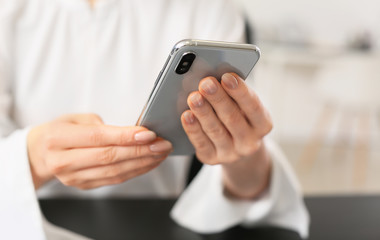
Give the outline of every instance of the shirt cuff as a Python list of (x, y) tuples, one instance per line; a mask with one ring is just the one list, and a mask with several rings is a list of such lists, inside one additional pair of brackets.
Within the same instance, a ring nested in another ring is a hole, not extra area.
[(30, 170), (27, 149), (27, 135), (30, 129), (22, 129), (14, 132), (7, 138), (0, 139), (0, 190), (1, 194), (0, 203), (0, 226), (2, 226), (1, 239), (45, 239), (40, 209), (36, 195)]
[(205, 165), (198, 174), (187, 189), (182, 194), (171, 211), (171, 217), (179, 224), (193, 231), (201, 233), (212, 233), (219, 232), (238, 224), (242, 224), (245, 226), (264, 225), (273, 225), (297, 231), (303, 237), (307, 237), (308, 231), (309, 217), (301, 196), (298, 183), (285, 157), (277, 146), (271, 141), (266, 138), (265, 143), (270, 154), (273, 163), (270, 186), (267, 191), (258, 198), (251, 201), (230, 199), (224, 195), (224, 189), (222, 181), (222, 167)]
[(92, 240), (92, 239), (76, 233), (71, 231), (55, 225), (51, 223), (44, 218), (43, 219), (43, 224), (44, 230), (46, 234), (46, 238), (48, 239), (61, 240)]

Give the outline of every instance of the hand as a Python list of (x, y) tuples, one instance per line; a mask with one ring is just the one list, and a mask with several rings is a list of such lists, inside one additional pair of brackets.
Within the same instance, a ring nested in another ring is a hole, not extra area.
[(203, 78), (199, 85), (199, 90), (190, 94), (188, 98), (188, 104), (191, 109), (184, 112), (181, 119), (184, 129), (195, 148), (197, 157), (202, 163), (213, 165), (218, 164), (222, 164), (224, 172), (224, 184), (231, 194), (243, 198), (251, 198), (258, 195), (267, 187), (269, 180), (271, 165), (262, 138), (270, 132), (272, 128), (271, 118), (255, 93), (245, 83), (237, 74), (231, 73), (227, 73), (222, 76), (221, 84), (213, 77)]
[(122, 183), (127, 180), (143, 174), (158, 166), (168, 155), (173, 150), (170, 142), (157, 138), (155, 133), (141, 127), (120, 127), (104, 125), (99, 116), (92, 114), (65, 115), (53, 121), (34, 128), (29, 132), (27, 141), (29, 158), (33, 178), (36, 189), (56, 176), (63, 184), (81, 189), (89, 189), (107, 185)]

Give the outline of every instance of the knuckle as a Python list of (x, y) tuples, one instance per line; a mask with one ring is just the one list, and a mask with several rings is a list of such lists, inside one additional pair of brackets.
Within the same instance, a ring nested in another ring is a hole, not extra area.
[(200, 140), (194, 142), (194, 144), (193, 144), (195, 149), (199, 152), (208, 152), (212, 150), (210, 146), (208, 141), (204, 139), (200, 139)]
[(47, 150), (52, 150), (56, 148), (58, 140), (56, 139), (58, 138), (52, 135), (48, 135), (50, 136), (46, 136), (43, 142), (44, 142), (44, 145)]
[(107, 169), (105, 169), (104, 176), (104, 177), (109, 178), (114, 178), (119, 176), (122, 172), (120, 168), (120, 167), (112, 165), (112, 166), (107, 167)]
[(227, 98), (223, 95), (215, 95), (217, 96), (213, 97), (211, 101), (214, 103), (212, 104), (222, 104), (226, 99)]
[(97, 114), (93, 113), (89, 113), (91, 114), (88, 114), (90, 118), (91, 118), (98, 121), (102, 121), (101, 117)]
[(245, 87), (246, 88), (243, 88), (239, 91), (237, 91), (237, 97), (241, 98), (242, 99), (248, 98), (252, 97), (252, 95), (249, 88)]
[(260, 111), (262, 107), (261, 102), (257, 95), (253, 95), (252, 97), (251, 95), (251, 107), (253, 111), (254, 112), (258, 112)]
[(119, 144), (122, 145), (128, 145), (131, 141), (132, 143), (132, 137), (130, 133), (126, 131), (122, 131), (119, 136)]
[(134, 151), (134, 153), (135, 157), (139, 157), (143, 156), (143, 151), (144, 153), (143, 149), (143, 146), (135, 146)]
[(98, 162), (104, 165), (110, 164), (116, 161), (116, 149), (113, 147), (108, 147), (106, 148), (97, 154), (96, 158)]
[(200, 129), (197, 127), (185, 125), (187, 127), (184, 127), (185, 132), (189, 135), (197, 135), (195, 134), (199, 133)]
[(223, 138), (227, 137), (227, 133), (225, 129), (222, 127), (218, 125), (211, 126), (204, 131), (207, 132), (208, 135), (214, 138)]
[(55, 162), (49, 161), (46, 165), (48, 170), (55, 175), (57, 175), (64, 171), (67, 167), (67, 164), (61, 163), (63, 162), (53, 161)]
[(98, 145), (102, 143), (103, 137), (104, 134), (100, 128), (95, 128), (91, 130), (90, 130), (88, 134), (89, 134), (89, 138), (90, 142), (96, 145)]
[(238, 108), (234, 108), (231, 113), (227, 115), (225, 119), (226, 125), (233, 126), (237, 125), (240, 122), (241, 118), (241, 113), (239, 109)]
[(272, 117), (268, 117), (267, 121), (263, 130), (264, 131), (264, 135), (265, 135), (272, 131), (273, 127), (273, 122), (271, 118)]

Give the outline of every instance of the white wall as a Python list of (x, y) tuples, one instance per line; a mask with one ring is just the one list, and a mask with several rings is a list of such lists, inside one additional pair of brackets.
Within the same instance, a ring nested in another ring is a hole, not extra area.
[(346, 45), (350, 38), (354, 35), (369, 31), (376, 44), (379, 49), (380, 31), (380, 0), (290, 0), (286, 1), (282, 0), (233, 0), (241, 4), (249, 19), (253, 21), (258, 35), (259, 40), (271, 41), (270, 40), (287, 42), (292, 41), (306, 42), (312, 44), (320, 46), (339, 46)]

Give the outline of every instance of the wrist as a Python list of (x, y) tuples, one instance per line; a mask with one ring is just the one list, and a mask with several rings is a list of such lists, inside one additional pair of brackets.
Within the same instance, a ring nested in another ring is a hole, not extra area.
[(49, 181), (50, 178), (46, 176), (44, 177), (37, 171), (35, 166), (29, 161), (31, 174), (34, 186), (36, 190), (40, 188), (42, 185), (48, 181)]
[(264, 142), (255, 154), (251, 156), (243, 158), (235, 162), (231, 163), (223, 164), (223, 182), (226, 196), (242, 199), (253, 199), (258, 197), (269, 187), (272, 165), (270, 156), (265, 147)]
[(29, 130), (29, 132), (27, 138), (27, 148), (28, 158), (31, 174), (33, 181), (35, 189), (37, 189), (42, 186), (42, 185), (48, 181), (53, 178), (52, 174), (48, 171), (43, 160), (42, 156), (38, 152), (38, 146), (37, 146), (39, 142), (36, 128)]

